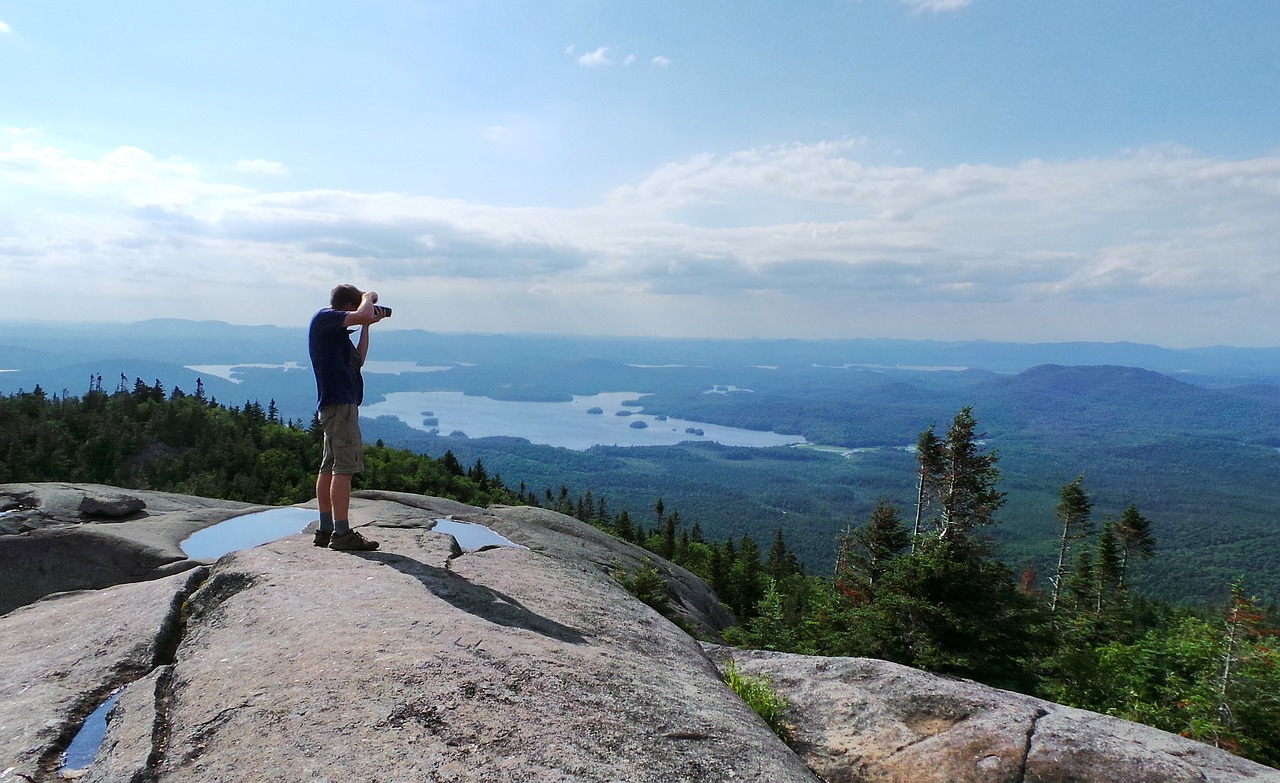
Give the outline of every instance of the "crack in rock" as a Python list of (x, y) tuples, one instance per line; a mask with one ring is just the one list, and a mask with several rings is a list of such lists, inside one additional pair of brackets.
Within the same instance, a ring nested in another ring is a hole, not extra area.
[(203, 586), (208, 579), (210, 571), (209, 567), (203, 566), (193, 570), (181, 589), (173, 597), (167, 614), (157, 635), (151, 670), (174, 663), (178, 647), (185, 636), (187, 625), (187, 614), (190, 608), (189, 602), (192, 595)]
[(1039, 721), (1048, 715), (1048, 711), (1042, 708), (1037, 708), (1031, 722), (1026, 732), (1026, 737), (1022, 756), (1018, 772), (1017, 783), (1025, 783), (1026, 779), (1028, 764), (1034, 737)]
[(201, 619), (215, 611), (223, 603), (239, 593), (251, 588), (257, 579), (251, 574), (238, 571), (217, 571), (191, 595), (189, 603), (191, 612), (190, 620)]
[(182, 586), (174, 593), (168, 610), (155, 634), (151, 659), (145, 668), (124, 659), (112, 667), (109, 678), (98, 689), (81, 695), (71, 713), (77, 717), (67, 720), (61, 733), (42, 755), (41, 768), (48, 770), (55, 770), (64, 754), (93, 711), (99, 708), (108, 697), (162, 667), (173, 663), (177, 648), (185, 632), (185, 615), (190, 595), (200, 587), (207, 578), (209, 571), (207, 567), (194, 568)]
[(151, 748), (144, 767), (134, 772), (128, 783), (156, 783), (159, 779), (159, 768), (164, 761), (170, 734), (169, 707), (173, 697), (173, 681), (175, 677), (174, 667), (170, 664), (161, 668), (154, 687), (154, 695), (155, 713), (152, 725), (151, 740)]

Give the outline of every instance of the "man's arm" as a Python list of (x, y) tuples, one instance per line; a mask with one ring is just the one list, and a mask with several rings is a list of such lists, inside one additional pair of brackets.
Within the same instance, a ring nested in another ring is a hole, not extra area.
[(376, 312), (374, 306), (378, 298), (376, 292), (369, 291), (363, 295), (359, 306), (356, 310), (348, 312), (344, 320), (344, 327), (365, 326), (382, 320), (382, 316)]
[(367, 356), (369, 345), (369, 329), (367, 324), (360, 327), (360, 334), (357, 342), (356, 349), (360, 358), (360, 364), (362, 368)]
[(348, 313), (344, 319), (344, 327), (360, 326), (360, 334), (357, 342), (356, 349), (360, 358), (360, 366), (364, 365), (367, 356), (369, 345), (369, 325), (380, 321), (383, 317), (373, 308), (378, 298), (376, 292), (368, 292), (363, 295), (360, 306), (355, 310)]

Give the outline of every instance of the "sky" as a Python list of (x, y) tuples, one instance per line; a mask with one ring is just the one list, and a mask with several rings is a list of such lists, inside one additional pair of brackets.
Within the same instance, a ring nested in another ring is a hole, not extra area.
[(3, 322), (116, 322), (169, 317), (302, 327), (338, 282), (376, 291), (395, 315), (379, 326), (453, 332), (719, 337), (977, 339), (1023, 342), (1134, 341), (1169, 346), (1280, 346), (1280, 3), (1270, 0), (406, 0), (221, 0), (216, 3), (127, 0), (0, 0), (0, 280)]

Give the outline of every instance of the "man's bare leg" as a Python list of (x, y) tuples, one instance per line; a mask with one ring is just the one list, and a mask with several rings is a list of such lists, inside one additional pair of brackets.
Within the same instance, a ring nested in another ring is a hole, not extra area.
[[(336, 524), (341, 523), (344, 528), (349, 522), (349, 510), (352, 479), (352, 474), (333, 473), (331, 478), (330, 487), (330, 494), (331, 510)], [(346, 532), (340, 529), (339, 532)]]
[[(323, 515), (326, 501), (320, 497), (326, 497), (334, 527), (329, 548), (344, 550), (371, 551), (379, 548), (378, 542), (367, 539), (350, 528), (349, 509), (353, 474), (334, 473), (329, 475), (326, 496), (323, 488), (318, 489), (317, 497)], [(318, 487), (324, 482), (324, 473), (318, 481)]]
[(334, 521), (348, 521), (352, 477), (352, 474), (346, 474), (323, 472), (318, 475), (316, 487), (316, 493), (318, 509), (321, 514), (332, 513)]
[(329, 472), (321, 472), (318, 476), (316, 484), (316, 495), (319, 513), (332, 513), (333, 509), (332, 491), (332, 482), (333, 474)]

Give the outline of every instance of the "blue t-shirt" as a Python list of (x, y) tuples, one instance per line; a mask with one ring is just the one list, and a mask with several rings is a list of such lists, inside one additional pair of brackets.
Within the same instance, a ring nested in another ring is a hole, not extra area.
[(343, 325), (348, 311), (325, 308), (316, 313), (311, 322), (309, 330), (309, 350), (311, 363), (316, 380), (318, 397), (318, 409), (337, 404), (363, 404), (363, 383), (359, 353), (349, 338), (350, 331)]

